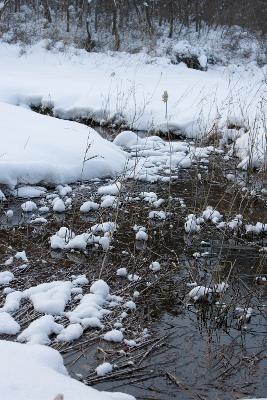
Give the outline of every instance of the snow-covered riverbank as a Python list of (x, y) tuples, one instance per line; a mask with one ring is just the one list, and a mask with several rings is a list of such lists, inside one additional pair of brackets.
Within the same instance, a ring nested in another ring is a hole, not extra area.
[[(49, 107), (55, 116), (65, 119), (77, 119), (81, 118), (113, 124), (124, 124), (133, 129), (144, 130), (173, 130), (189, 137), (199, 137), (212, 133), (221, 136), (223, 142), (238, 140), (234, 150), (240, 158), (242, 167), (254, 166), (259, 167), (264, 160), (266, 144), (264, 125), (266, 117), (266, 67), (259, 68), (253, 63), (245, 65), (213, 66), (207, 71), (197, 71), (186, 67), (183, 63), (172, 65), (169, 59), (161, 57), (156, 58), (143, 54), (109, 53), (105, 54), (73, 50), (66, 53), (50, 52), (46, 50), (39, 44), (27, 49), (26, 53), (21, 54), (18, 46), (0, 43), (1, 58), (0, 63), (0, 101), (23, 106), (31, 105)], [(168, 101), (167, 116), (165, 106), (162, 100), (162, 93), (168, 91)]]

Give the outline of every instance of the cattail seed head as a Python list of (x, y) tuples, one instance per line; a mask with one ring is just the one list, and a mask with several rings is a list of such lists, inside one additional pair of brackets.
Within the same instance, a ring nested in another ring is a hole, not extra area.
[(168, 99), (169, 95), (168, 97), (168, 92), (165, 90), (163, 93), (162, 97), (162, 101), (165, 103), (167, 103)]

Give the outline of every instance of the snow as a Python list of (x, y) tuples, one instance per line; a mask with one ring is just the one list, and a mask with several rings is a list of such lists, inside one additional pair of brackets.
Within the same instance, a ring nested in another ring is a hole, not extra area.
[[(0, 112), (2, 116), (0, 121), (1, 143), (2, 156), (0, 162), (0, 183), (13, 187), (19, 183), (36, 184), (40, 182), (52, 183), (67, 183), (83, 179), (89, 179), (115, 176), (123, 171), (128, 156), (113, 144), (101, 138), (97, 132), (92, 129), (78, 123), (65, 121), (46, 116), (40, 115), (24, 108), (0, 102)], [(36, 210), (36, 205), (32, 202), (26, 202), (22, 211), (29, 212)], [(83, 162), (85, 155), (87, 161)], [(16, 142), (16, 146), (11, 145)]]
[(20, 252), (18, 252), (15, 254), (15, 258), (18, 260), (21, 260), (25, 262), (28, 262), (28, 259), (26, 255), (26, 253), (24, 250)]
[(50, 242), (51, 248), (55, 250), (58, 249), (62, 250), (63, 249), (72, 250), (70, 249), (85, 250), (87, 245), (87, 244), (97, 242), (99, 241), (99, 237), (95, 237), (95, 236), (89, 233), (85, 233), (75, 236), (74, 232), (65, 227), (61, 227), (58, 232), (54, 235), (50, 237)]
[(70, 239), (68, 243), (65, 246), (66, 249), (72, 249), (85, 250), (87, 245), (87, 241), (89, 237), (89, 235), (87, 234), (80, 234), (82, 235), (78, 235), (72, 239)]
[(49, 207), (47, 206), (43, 206), (38, 209), (39, 213), (44, 213), (44, 214), (49, 212)]
[(136, 341), (134, 340), (130, 340), (124, 339), (124, 343), (129, 347), (136, 347), (137, 345)]
[(66, 208), (64, 203), (62, 199), (56, 198), (54, 202), (53, 203), (53, 211), (58, 212), (58, 213), (65, 212)]
[(87, 279), (85, 274), (84, 274), (77, 276), (74, 280), (73, 278), (72, 284), (77, 285), (84, 286), (82, 285), (87, 285), (89, 283), (88, 279)]
[(77, 324), (71, 324), (64, 328), (57, 337), (56, 340), (60, 342), (69, 342), (77, 339), (81, 337), (83, 333), (83, 329), (79, 323), (75, 323)]
[(95, 369), (97, 376), (104, 376), (109, 373), (112, 372), (113, 368), (112, 364), (108, 363), (109, 362), (105, 362), (101, 364)]
[(73, 310), (66, 313), (66, 315), (69, 319), (71, 323), (80, 323), (84, 328), (91, 327), (102, 327), (101, 320), (105, 314), (105, 310), (101, 308), (107, 302), (109, 295), (110, 290), (108, 284), (103, 280), (98, 280), (93, 283), (90, 288), (90, 293), (83, 296), (80, 302)]
[[(128, 126), (139, 130), (160, 129), (164, 131), (168, 128), (190, 137), (198, 137), (210, 131), (212, 126), (217, 125), (222, 137), (232, 123), (237, 121), (246, 128), (240, 135), (234, 147), (241, 161), (240, 168), (246, 168), (250, 162), (255, 166), (263, 161), (263, 151), (265, 143), (264, 126), (261, 117), (266, 111), (266, 105), (260, 108), (265, 89), (262, 79), (266, 73), (266, 67), (260, 68), (253, 64), (238, 63), (226, 66), (212, 66), (205, 72), (187, 68), (183, 63), (172, 65), (170, 59), (163, 57), (152, 57), (145, 54), (109, 53), (89, 53), (81, 50), (67, 56), (63, 53), (49, 52), (44, 49), (44, 43), (39, 43), (27, 50), (25, 55), (19, 57), (19, 46), (0, 43), (1, 62), (0, 67), (0, 101), (14, 105), (28, 106), (35, 105), (51, 106), (56, 117), (68, 119), (93, 118), (99, 122), (103, 120), (112, 121), (123, 118)], [(125, 156), (88, 128), (73, 123), (61, 121), (38, 115), (34, 115), (28, 110), (14, 110), (13, 106), (2, 103), (0, 132), (6, 131), (7, 127), (18, 126), (16, 136), (21, 138), (17, 151), (13, 149), (12, 162), (23, 163), (9, 171), (4, 180), (13, 186), (18, 179), (26, 178), (36, 182), (51, 180), (63, 183), (77, 180), (81, 173), (88, 133), (96, 139), (86, 155), (91, 168), (86, 168), (83, 172), (86, 178), (93, 177), (97, 166), (99, 176), (113, 175), (122, 170), (125, 163)], [(132, 132), (124, 132), (115, 139), (114, 144), (124, 147), (133, 146), (145, 142)], [(35, 131), (44, 146), (35, 149), (28, 125), (26, 133), (25, 124), (28, 118), (32, 119), (31, 132)], [(160, 98), (166, 89), (169, 95), (167, 120), (165, 116), (165, 106)], [(27, 168), (26, 157), (22, 157), (22, 148), (25, 156), (31, 154), (30, 158), (35, 167), (34, 173)], [(249, 143), (255, 132), (258, 138), (255, 142), (252, 157), (249, 157)], [(206, 56), (202, 50), (198, 55), (200, 63), (205, 70)], [(185, 157), (179, 161), (185, 166), (190, 164), (190, 158)], [(15, 132), (9, 129), (9, 138), (13, 144)], [(4, 140), (3, 154), (9, 150)], [(253, 128), (256, 118), (258, 122), (256, 132)], [(103, 99), (109, 99), (105, 103), (105, 110), (103, 110)], [(43, 163), (42, 172), (37, 169)], [(0, 182), (4, 179), (2, 172)], [(17, 168), (22, 172), (19, 176)], [(17, 117), (13, 118), (15, 112)]]
[(45, 315), (30, 323), (30, 324), (25, 330), (21, 332), (17, 339), (20, 342), (26, 342), (32, 344), (40, 344), (47, 345), (51, 343), (49, 336), (53, 334), (59, 334), (63, 329), (62, 325), (55, 322), (54, 317), (50, 315)]
[(9, 283), (13, 281), (15, 278), (13, 273), (9, 271), (2, 271), (4, 272), (0, 272), (0, 286), (4, 286), (9, 285)]
[(90, 211), (94, 211), (98, 209), (99, 208), (99, 204), (96, 203), (92, 201), (87, 201), (85, 202), (81, 205), (80, 210), (83, 213), (88, 213)]
[(184, 225), (185, 232), (190, 234), (191, 233), (195, 233), (199, 232), (201, 228), (200, 227), (199, 221), (194, 214), (191, 214), (186, 217), (186, 221)]
[(67, 304), (71, 297), (71, 290), (74, 285), (68, 281), (51, 281), (53, 282), (43, 283), (29, 288), (23, 291), (16, 291), (9, 293), (6, 297), (5, 302), (1, 310), (9, 312), (13, 312), (19, 309), (21, 300), (23, 299), (27, 299), (31, 301), (33, 305), (35, 310), (39, 312), (44, 313), (56, 315), (61, 315), (64, 311)]
[(102, 201), (100, 207), (103, 208), (116, 208), (118, 204), (118, 200), (117, 197), (110, 195), (106, 195), (101, 198)]
[(153, 271), (153, 272), (157, 272), (160, 271), (161, 267), (159, 262), (157, 261), (155, 261), (151, 263), (149, 267), (149, 269)]
[(117, 230), (118, 227), (117, 224), (111, 221), (107, 221), (107, 222), (100, 223), (93, 226), (89, 229), (94, 233), (98, 232), (102, 232), (106, 233), (107, 232), (111, 232), (111, 233)]
[(96, 281), (92, 284), (90, 288), (90, 292), (96, 295), (102, 296), (102, 297), (106, 298), (109, 294), (110, 289), (109, 288), (108, 284), (103, 280), (99, 279), (101, 280)]
[(12, 191), (12, 193), (14, 197), (23, 198), (37, 198), (45, 196), (47, 189), (43, 187), (36, 186), (21, 186)]
[(63, 197), (71, 193), (72, 192), (72, 188), (68, 185), (67, 184), (63, 185), (58, 185), (56, 188), (56, 189), (61, 197)]
[(126, 302), (123, 306), (128, 309), (133, 310), (137, 309), (136, 308), (136, 304), (131, 300), (130, 300)]
[(120, 182), (115, 182), (115, 183), (108, 185), (102, 186), (98, 188), (98, 194), (103, 195), (118, 195), (120, 191), (122, 186)]
[(12, 256), (8, 258), (4, 263), (5, 266), (9, 266), (12, 265), (13, 261), (14, 263), (14, 257)]
[(23, 344), (6, 341), (0, 341), (0, 356), (1, 360), (0, 371), (0, 377), (1, 397), (5, 400), (53, 400), (58, 394), (62, 394), (65, 400), (72, 400), (77, 398), (80, 400), (135, 400), (132, 396), (120, 393), (111, 393), (98, 391), (68, 376), (66, 368), (64, 366), (62, 357), (58, 351), (41, 345), (34, 345), (28, 346)]
[(202, 286), (195, 286), (189, 293), (189, 297), (193, 299), (195, 301), (197, 301), (205, 297), (209, 296), (210, 293), (212, 293), (212, 289)]
[[(103, 236), (105, 237), (101, 237), (99, 240), (99, 243), (102, 247), (103, 251), (107, 251), (108, 250), (110, 246), (110, 243), (111, 239), (107, 236)], [(107, 232), (105, 235), (109, 235)]]
[(257, 222), (255, 225), (249, 224), (245, 226), (246, 231), (247, 235), (249, 233), (253, 233), (258, 235), (262, 233), (267, 232), (267, 224), (261, 223), (262, 222)]
[(71, 297), (72, 282), (66, 281), (55, 281), (53, 282), (45, 283), (26, 289), (23, 293), (23, 298), (29, 298), (33, 304), (35, 310), (39, 312), (44, 313), (55, 315), (59, 315), (63, 313), (67, 304)]
[(0, 312), (0, 334), (15, 335), (20, 331), (20, 326), (9, 313), (5, 312)]
[(46, 224), (48, 222), (46, 218), (41, 217), (37, 217), (33, 219), (29, 222), (32, 224)]
[(122, 268), (118, 268), (116, 272), (116, 275), (122, 277), (126, 277), (128, 273), (126, 268), (124, 267), (120, 267)]
[(0, 190), (0, 200), (1, 202), (6, 201), (6, 197), (1, 189)]
[(123, 333), (121, 331), (114, 329), (105, 333), (103, 337), (104, 340), (118, 343), (123, 341)]
[(148, 218), (153, 219), (165, 220), (166, 218), (166, 213), (163, 211), (151, 211), (150, 213), (149, 211), (149, 214)]
[[(21, 205), (22, 210), (25, 212), (32, 212), (36, 210), (37, 210), (37, 206), (35, 202), (31, 201), (27, 201)], [(0, 164), (0, 175), (1, 173), (1, 171), (3, 164)], [(8, 166), (4, 166), (5, 169)], [(1, 175), (0, 176), (0, 181), (1, 179)], [(7, 182), (2, 182), (5, 183)]]
[(17, 311), (19, 309), (21, 300), (23, 296), (23, 293), (19, 291), (15, 291), (8, 293), (6, 297), (5, 302), (3, 306), (0, 310), (0, 311), (13, 312)]
[(136, 234), (136, 240), (143, 241), (147, 241), (148, 239), (148, 235), (145, 231), (141, 230), (139, 230)]
[(217, 293), (223, 293), (229, 288), (229, 284), (228, 284), (224, 282), (220, 283), (215, 285), (213, 290)]
[(75, 236), (74, 232), (72, 230), (68, 228), (63, 226), (64, 227), (62, 227), (58, 230), (57, 235), (58, 236), (63, 239), (68, 240), (74, 238)]
[(205, 221), (209, 221), (209, 220), (217, 223), (218, 222), (224, 217), (216, 210), (213, 207), (209, 206), (203, 211), (202, 215)]

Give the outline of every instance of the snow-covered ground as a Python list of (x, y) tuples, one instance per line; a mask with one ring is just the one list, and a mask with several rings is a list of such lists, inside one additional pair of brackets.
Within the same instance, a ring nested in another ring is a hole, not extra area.
[(58, 397), (59, 399), (70, 400), (78, 399), (81, 400), (135, 400), (132, 396), (121, 393), (116, 393), (100, 392), (69, 377), (61, 356), (57, 351), (45, 346), (35, 345), (31, 346), (0, 340), (0, 354), (1, 358), (0, 373), (1, 399), (6, 400), (53, 400), (60, 394), (64, 397)]
[[(0, 194), (0, 199), (4, 201), (8, 195), (28, 199), (20, 206), (24, 214), (34, 212), (29, 223), (46, 224), (53, 213), (63, 213), (71, 209), (75, 197), (67, 183), (106, 177), (113, 178), (108, 185), (98, 187), (97, 194), (79, 205), (81, 214), (94, 210), (117, 209), (123, 200), (131, 202), (132, 198), (123, 192), (126, 178), (142, 181), (167, 183), (177, 179), (179, 169), (188, 169), (197, 162), (205, 170), (210, 154), (223, 152), (211, 146), (203, 147), (190, 141), (169, 142), (154, 136), (142, 138), (132, 131), (121, 132), (112, 143), (104, 139), (93, 129), (67, 119), (91, 118), (97, 122), (122, 123), (134, 130), (171, 130), (182, 133), (189, 138), (199, 138), (210, 133), (221, 135), (221, 145), (236, 141), (230, 152), (241, 159), (240, 167), (247, 168), (250, 164), (260, 168), (264, 159), (266, 144), (265, 119), (266, 69), (248, 63), (245, 67), (234, 65), (213, 67), (206, 72), (189, 69), (183, 64), (172, 65), (166, 57), (153, 58), (145, 54), (86, 53), (78, 50), (66, 53), (47, 52), (40, 43), (29, 49), (26, 54), (21, 54), (18, 46), (0, 43), (0, 184), (4, 185)], [(111, 294), (109, 286), (102, 280), (91, 282), (83, 275), (74, 276), (69, 280), (55, 280), (13, 290), (12, 285), (21, 271), (31, 267), (25, 251), (18, 251), (4, 261), (0, 279), (6, 297), (0, 311), (0, 333), (12, 335), (19, 341), (29, 345), (0, 341), (0, 383), (6, 400), (52, 399), (61, 392), (66, 400), (75, 398), (110, 399), (132, 399), (130, 395), (101, 393), (67, 377), (61, 357), (56, 351), (42, 346), (43, 344), (71, 342), (81, 337), (89, 329), (105, 329), (103, 340), (135, 346), (137, 342), (126, 336), (122, 324), (128, 310), (134, 311), (137, 307), (134, 301), (135, 295), (127, 299)], [(65, 251), (84, 251), (91, 245), (104, 252), (110, 248), (118, 223), (101, 220), (85, 230), (74, 233), (71, 229), (62, 226), (49, 237), (52, 250)], [(186, 217), (184, 228), (188, 235), (200, 232), (205, 221), (210, 221), (220, 229), (235, 229), (242, 225), (242, 216), (225, 223), (220, 212), (208, 206), (201, 215), (190, 214)], [(159, 198), (155, 192), (143, 192), (135, 199), (150, 205), (149, 220), (164, 221), (170, 219), (170, 213), (159, 208), (168, 199)], [(195, 301), (208, 294), (221, 293), (229, 286), (223, 282), (211, 288), (197, 285), (188, 293)], [(15, 315), (27, 301), (39, 315), (26, 326), (19, 324)], [(133, 238), (142, 243), (149, 241), (149, 232), (145, 226), (134, 225)], [(124, 266), (116, 270), (117, 276), (134, 283), (142, 279), (140, 275), (129, 273)], [(49, 107), (57, 118), (41, 115), (30, 110), (30, 106)], [(96, 368), (96, 374), (101, 376), (112, 371), (113, 365), (105, 363)], [(246, 226), (248, 232), (261, 233), (266, 231), (267, 225), (259, 224)], [(45, 187), (18, 186), (16, 185), (59, 184), (51, 196)], [(161, 264), (155, 260), (148, 264), (148, 270), (156, 275), (161, 269)], [(118, 319), (111, 327), (105, 323), (111, 308)], [(23, 262), (14, 274), (10, 270), (15, 259)], [(168, 92), (167, 108), (161, 97), (164, 91)], [(6, 219), (13, 219), (13, 210), (6, 210)], [(180, 198), (181, 208), (187, 207)], [(7, 372), (13, 369), (13, 377)]]
[[(211, 67), (206, 72), (189, 69), (182, 63), (173, 66), (169, 59), (162, 57), (154, 58), (145, 54), (107, 53), (87, 53), (78, 49), (65, 53), (49, 52), (39, 44), (28, 49), (26, 53), (21, 55), (18, 46), (0, 43), (1, 58), (0, 63), (0, 101), (18, 105), (39, 105), (51, 107), (55, 116), (66, 119), (85, 118), (92, 118), (98, 122), (105, 121), (112, 123), (124, 122), (129, 128), (141, 130), (158, 129), (162, 130), (171, 129), (182, 133), (190, 137), (200, 137), (211, 132), (218, 133), (222, 132), (225, 141), (238, 138), (235, 150), (243, 162), (241, 166), (247, 167), (249, 163), (259, 166), (264, 157), (266, 144), (264, 123), (266, 118), (266, 66), (261, 68), (252, 63), (245, 66), (233, 64), (226, 67), (218, 66)], [(168, 108), (166, 116), (162, 95), (164, 91), (168, 91)]]
[(10, 186), (26, 183), (34, 184), (39, 182), (52, 183), (61, 183), (72, 182), (80, 180), (115, 176), (123, 172), (127, 158), (125, 153), (116, 146), (104, 139), (94, 130), (81, 124), (75, 123), (41, 115), (21, 107), (0, 103), (0, 129), (1, 145), (0, 168), (0, 183)]

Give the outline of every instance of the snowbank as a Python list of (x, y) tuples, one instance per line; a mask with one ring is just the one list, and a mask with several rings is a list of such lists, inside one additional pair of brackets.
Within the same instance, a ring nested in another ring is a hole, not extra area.
[(3, 103), (0, 103), (0, 134), (1, 146), (0, 169), (0, 183), (13, 187), (19, 183), (24, 184), (35, 184), (41, 182), (54, 184), (72, 182), (82, 179), (88, 179), (115, 176), (123, 171), (127, 158), (126, 154), (115, 145), (100, 137), (98, 133), (92, 129), (80, 124), (37, 114), (27, 109)]
[[(266, 67), (260, 68), (253, 64), (233, 64), (226, 67), (215, 66), (204, 72), (187, 68), (183, 63), (174, 66), (167, 57), (154, 58), (145, 54), (109, 53), (89, 53), (81, 50), (74, 53), (55, 53), (45, 50), (42, 43), (28, 48), (26, 54), (19, 56), (19, 46), (0, 43), (0, 101), (18, 105), (40, 105), (51, 108), (55, 116), (66, 119), (88, 118), (100, 122), (119, 123), (124, 122), (128, 126), (137, 130), (159, 129), (164, 131), (170, 129), (190, 137), (197, 137), (207, 133), (213, 128), (222, 127), (226, 129), (238, 120), (254, 133), (256, 119), (259, 123), (257, 134), (265, 131), (263, 122), (267, 112), (267, 105), (262, 103), (265, 93), (265, 83)], [(166, 120), (165, 105), (162, 101), (163, 91), (168, 91), (168, 114)]]
[(69, 377), (63, 363), (62, 357), (56, 350), (40, 345), (26, 345), (5, 341), (0, 341), (0, 356), (1, 360), (0, 369), (0, 376), (1, 398), (4, 400), (52, 400), (59, 394), (64, 394), (64, 400), (71, 400), (75, 399), (84, 400), (135, 400), (132, 396), (120, 393), (114, 393), (100, 392), (77, 381)]

